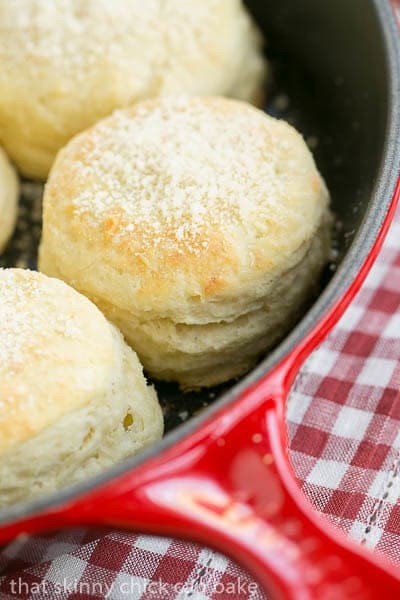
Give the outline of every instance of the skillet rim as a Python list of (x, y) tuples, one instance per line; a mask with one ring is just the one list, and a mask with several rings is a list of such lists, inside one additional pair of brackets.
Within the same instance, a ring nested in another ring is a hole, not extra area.
[(164, 436), (162, 440), (143, 452), (114, 466), (97, 476), (41, 498), (0, 509), (0, 529), (16, 521), (55, 509), (105, 484), (134, 469), (165, 450), (181, 439), (188, 436), (222, 409), (236, 400), (248, 389), (264, 377), (308, 335), (315, 329), (315, 325), (325, 317), (329, 310), (339, 306), (344, 295), (350, 288), (354, 278), (359, 272), (364, 262), (369, 255), (381, 229), (389, 207), (393, 199), (394, 190), (400, 174), (400, 44), (398, 31), (392, 9), (388, 1), (370, 0), (374, 9), (384, 44), (387, 74), (388, 102), (385, 143), (378, 171), (378, 176), (368, 203), (369, 205), (353, 241), (335, 274), (308, 312), (284, 340), (254, 369), (239, 382), (231, 388), (199, 415), (176, 427)]

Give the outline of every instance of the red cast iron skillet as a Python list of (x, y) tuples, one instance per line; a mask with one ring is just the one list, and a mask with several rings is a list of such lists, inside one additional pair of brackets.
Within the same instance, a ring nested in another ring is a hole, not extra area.
[[(308, 136), (313, 136), (317, 161), (332, 193), (332, 204), (342, 226), (337, 235), (338, 264), (335, 274), (325, 277), (325, 288), (298, 326), (252, 373), (223, 393), (203, 413), (174, 429), (157, 446), (97, 478), (47, 498), (0, 512), (0, 541), (5, 542), (20, 533), (79, 524), (101, 524), (188, 538), (219, 549), (246, 567), (273, 597), (299, 600), (396, 598), (400, 593), (400, 571), (345, 538), (313, 510), (300, 491), (288, 459), (285, 422), (285, 400), (301, 364), (334, 325), (356, 293), (378, 253), (394, 213), (400, 190), (399, 177), (400, 151), (399, 52), (396, 28), (389, 4), (384, 0), (337, 0), (323, 3), (319, 0), (252, 0), (248, 5), (268, 38), (268, 52), (273, 66), (275, 86), (281, 96), (268, 107), (273, 112), (286, 103), (282, 91), (291, 99), (287, 116)], [(158, 386), (166, 409), (179, 403), (180, 410), (208, 399), (209, 395), (180, 397), (172, 386)], [(168, 426), (175, 424), (170, 414)]]

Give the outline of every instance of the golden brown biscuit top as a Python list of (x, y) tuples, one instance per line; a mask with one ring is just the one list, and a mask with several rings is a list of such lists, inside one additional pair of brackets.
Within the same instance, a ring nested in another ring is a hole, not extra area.
[(267, 275), (274, 277), (290, 266), (291, 258), (314, 234), (326, 212), (329, 198), (325, 185), (302, 138), (291, 126), (241, 102), (217, 98), (192, 98), (181, 96), (148, 101), (126, 110), (118, 111), (71, 141), (60, 154), (52, 171), (45, 195), (45, 217), (48, 228), (60, 228), (73, 239), (86, 239), (89, 249), (102, 252), (102, 259), (135, 277), (135, 289), (131, 290), (137, 304), (151, 309), (156, 303), (161, 313), (176, 301), (196, 298), (205, 299), (245, 293), (247, 284), (253, 284)]
[(111, 384), (118, 371), (118, 354), (110, 325), (91, 302), (60, 281), (31, 271), (16, 269), (0, 269), (0, 454), (13, 444), (33, 436), (65, 414), (93, 400), (99, 400)]
[[(182, 0), (59, 0), (52, 2), (46, 0), (12, 0), (0, 3), (0, 107), (4, 122), (0, 123), (1, 128), (7, 131), (7, 114), (15, 105), (17, 92), (31, 105), (56, 138), (62, 139), (73, 121), (75, 130), (79, 131), (102, 116), (108, 115), (115, 106), (126, 106), (138, 100), (178, 90), (193, 93), (211, 93), (216, 89), (225, 94), (233, 93), (242, 69), (243, 55), (247, 58), (246, 68), (259, 80), (266, 66), (260, 52), (261, 37), (244, 9), (241, 0), (205, 0), (194, 2)], [(17, 116), (22, 119), (32, 112)]]

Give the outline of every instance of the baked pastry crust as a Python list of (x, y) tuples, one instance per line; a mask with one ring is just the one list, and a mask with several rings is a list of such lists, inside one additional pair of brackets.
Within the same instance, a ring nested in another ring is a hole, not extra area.
[(329, 254), (329, 194), (303, 138), (291, 126), (239, 101), (185, 96), (151, 100), (118, 112), (75, 138), (59, 153), (45, 191), (43, 236), (40, 251), (40, 269), (47, 274), (60, 277), (91, 298), (122, 331), (153, 376), (178, 381), (184, 388), (215, 384), (248, 370), (259, 355), (286, 333), (316, 286)]
[(45, 179), (57, 152), (71, 137), (112, 112), (116, 108), (127, 106), (146, 98), (175, 93), (228, 95), (250, 101), (258, 101), (263, 87), (266, 65), (261, 52), (261, 36), (240, 0), (199, 0), (195, 2), (183, 0), (102, 0), (12, 0), (0, 3), (0, 141), (24, 175), (37, 179)]
[(119, 332), (90, 301), (62, 282), (28, 270), (0, 269), (0, 432), (0, 506), (54, 491), (66, 485), (98, 473), (126, 457), (134, 454), (161, 437), (163, 428), (163, 418), (154, 389), (146, 384), (142, 367), (135, 353), (127, 346)]

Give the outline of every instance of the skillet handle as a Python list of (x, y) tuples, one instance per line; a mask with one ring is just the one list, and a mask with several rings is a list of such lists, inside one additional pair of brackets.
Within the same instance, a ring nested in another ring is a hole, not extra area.
[(71, 523), (97, 523), (192, 539), (213, 547), (232, 557), (253, 574), (272, 598), (291, 600), (369, 600), (398, 597), (400, 590), (400, 575), (377, 556), (348, 540), (314, 511), (299, 489), (287, 457), (285, 434), (283, 394), (278, 379), (270, 376), (263, 382), (200, 428), (196, 433), (178, 442), (161, 454), (63, 511), (63, 519)]
[(397, 598), (400, 592), (400, 572), (375, 555), (348, 540), (314, 511), (299, 489), (287, 455), (284, 416), (284, 386), (278, 369), (228, 407), (223, 408), (188, 437), (181, 439), (161, 453), (85, 495), (31, 518), (0, 527), (0, 544), (22, 532), (31, 532), (77, 524), (114, 526), (151, 533), (182, 537), (213, 547), (231, 557), (252, 573), (271, 597), (292, 600), (380, 600), (384, 598)]
[(400, 572), (368, 551), (348, 540), (315, 512), (300, 490), (287, 457), (283, 402), (286, 386), (281, 386), (282, 376), (278, 369), (233, 403), (222, 409), (194, 432), (132, 470), (120, 475), (89, 493), (27, 519), (0, 526), (0, 544), (20, 534), (73, 525), (103, 525), (186, 538), (213, 547), (231, 557), (252, 573), (271, 597), (292, 600), (380, 600), (384, 598), (397, 598), (400, 592)]
[(143, 487), (136, 488), (135, 473), (131, 475), (131, 490), (121, 496), (111, 505), (106, 502), (101, 508), (103, 520), (130, 526), (134, 517), (134, 525), (151, 530), (157, 522), (156, 531), (190, 538), (215, 547), (236, 560), (251, 572), (272, 596), (289, 600), (362, 600), (399, 597), (400, 591), (400, 578), (370, 553), (348, 541), (315, 513), (300, 491), (289, 464), (285, 444), (285, 429), (282, 399), (269, 398), (267, 405), (263, 402), (253, 414), (246, 414), (234, 425), (221, 422), (204, 438), (201, 453), (194, 447), (175, 453), (175, 458), (157, 466)]
[(400, 574), (378, 557), (347, 539), (314, 511), (299, 489), (287, 455), (284, 416), (284, 397), (288, 386), (281, 383), (287, 371), (277, 368), (260, 383), (220, 411), (191, 434), (140, 465), (75, 500), (26, 520), (0, 527), (0, 543), (22, 532), (31, 532), (71, 525), (103, 525), (186, 538), (213, 547), (230, 556), (253, 574), (272, 597), (293, 600), (378, 600), (382, 598), (397, 598), (400, 594)]

